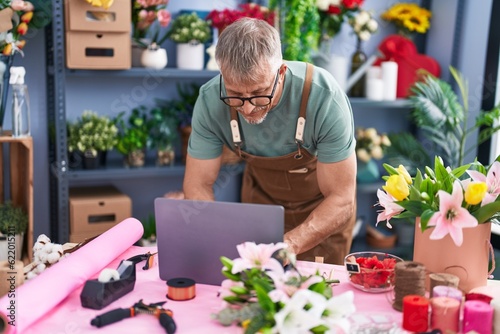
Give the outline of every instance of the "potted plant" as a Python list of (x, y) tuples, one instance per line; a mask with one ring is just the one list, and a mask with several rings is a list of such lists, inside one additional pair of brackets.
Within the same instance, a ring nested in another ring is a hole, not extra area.
[(183, 86), (177, 83), (177, 91), (180, 99), (166, 100), (157, 99), (156, 103), (159, 108), (169, 110), (174, 115), (177, 122), (177, 128), (181, 135), (182, 153), (182, 161), (185, 163), (187, 152), (188, 139), (191, 133), (191, 122), (195, 103), (198, 97), (200, 85), (193, 83)]
[(83, 159), (83, 167), (87, 169), (97, 168), (100, 165), (105, 165), (106, 156), (106, 152), (114, 148), (117, 143), (117, 137), (118, 129), (111, 119), (106, 116), (99, 116), (96, 112), (89, 110), (85, 110), (75, 123), (68, 122), (67, 126), (68, 130), (68, 152), (80, 154)]
[(0, 205), (0, 260), (3, 261), (8, 259), (8, 247), (11, 242), (11, 237), (14, 236), (15, 240), (15, 255), (16, 259), (21, 259), (24, 235), (28, 225), (28, 215), (21, 207), (15, 207), (11, 202), (7, 202)]
[[(145, 66), (142, 61), (143, 54), (146, 53), (147, 63), (149, 67), (158, 68), (160, 65), (151, 66), (151, 58), (160, 57), (166, 59), (166, 50), (161, 48), (161, 44), (166, 40), (166, 34), (160, 38), (160, 31), (169, 25), (171, 20), (171, 13), (166, 8), (168, 4), (168, 0), (149, 1), (144, 1), (132, 0), (132, 67), (138, 67)], [(154, 27), (155, 31), (151, 31)]]
[(173, 100), (162, 107), (156, 107), (150, 110), (149, 127), (150, 131), (148, 139), (148, 148), (156, 149), (157, 156), (156, 165), (163, 166), (173, 164), (175, 156), (173, 145), (178, 136), (178, 121), (176, 117), (176, 112)]
[(118, 141), (116, 147), (119, 152), (125, 156), (125, 165), (129, 167), (140, 167), (144, 165), (147, 145), (149, 134), (149, 125), (147, 117), (146, 107), (142, 106), (133, 109), (126, 122), (124, 118), (124, 112), (120, 113), (115, 119), (114, 121), (118, 128)]
[(167, 37), (177, 44), (177, 67), (181, 69), (185, 69), (200, 70), (204, 68), (204, 43), (208, 41), (211, 37), (211, 30), (208, 22), (198, 17), (196, 13), (194, 12), (189, 14), (182, 14), (173, 20), (172, 26), (167, 35)]

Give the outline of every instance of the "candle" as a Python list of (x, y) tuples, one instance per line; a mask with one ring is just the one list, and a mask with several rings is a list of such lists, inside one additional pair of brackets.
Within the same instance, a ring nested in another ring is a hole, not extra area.
[(458, 289), (451, 286), (438, 285), (438, 286), (433, 287), (432, 292), (432, 296), (435, 297), (450, 297), (455, 299), (460, 302), (462, 302), (463, 296), (462, 292)]
[(476, 300), (470, 300), (464, 302), (463, 327), (462, 331), (466, 333), (470, 331), (475, 331), (479, 334), (489, 334), (492, 332), (493, 310), (492, 306), (482, 301)]
[(448, 331), (458, 332), (459, 328), (459, 322), (460, 308), (461, 302), (451, 297), (442, 296), (444, 297), (434, 297), (430, 299), (431, 309), (431, 318), (430, 323), (432, 329), (439, 329), (444, 333)]
[(395, 100), (397, 92), (397, 86), (398, 64), (395, 62), (391, 61), (381, 62), (382, 79), (384, 88), (384, 92), (383, 99), (386, 100)]
[(403, 298), (403, 329), (409, 331), (418, 332), (422, 332), (427, 331), (428, 327), (428, 318), (429, 300), (425, 297), (417, 295), (408, 295)]
[(493, 320), (493, 334), (500, 334), (500, 299), (494, 299), (491, 301), (491, 305), (494, 311)]
[(479, 300), (489, 304), (493, 298), (490, 296), (485, 294), (479, 293), (472, 293), (470, 292), (465, 295), (465, 299), (466, 301), (471, 300)]
[(366, 91), (366, 95), (367, 99), (372, 100), (380, 101), (383, 100), (384, 94), (383, 86), (383, 82), (382, 79), (378, 79), (374, 78), (373, 79), (369, 79), (367, 82)]

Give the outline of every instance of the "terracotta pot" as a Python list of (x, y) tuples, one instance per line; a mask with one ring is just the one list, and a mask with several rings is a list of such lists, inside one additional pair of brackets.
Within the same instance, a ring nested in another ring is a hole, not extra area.
[(479, 224), (476, 228), (463, 228), (463, 244), (458, 248), (449, 235), (439, 240), (430, 240), (429, 236), (432, 232), (434, 228), (429, 228), (422, 232), (420, 228), (420, 219), (417, 218), (415, 226), (414, 249), (413, 260), (422, 264), (426, 267), (427, 274), (426, 283), (426, 289), (429, 290), (429, 279), (428, 275), (432, 273), (446, 273), (455, 275), (459, 277), (459, 287), (465, 294), (474, 288), (486, 285), (489, 274), (488, 270), (490, 249), (491, 223)]

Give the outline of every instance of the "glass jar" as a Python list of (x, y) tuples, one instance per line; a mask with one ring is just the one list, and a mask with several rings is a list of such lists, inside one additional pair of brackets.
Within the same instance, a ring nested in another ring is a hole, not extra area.
[[(357, 41), (357, 45), (356, 50), (351, 59), (351, 75), (357, 71), (367, 60), (367, 56), (362, 49), (362, 41), (358, 37)], [(349, 97), (365, 97), (365, 75), (363, 75), (351, 88), (349, 92)]]

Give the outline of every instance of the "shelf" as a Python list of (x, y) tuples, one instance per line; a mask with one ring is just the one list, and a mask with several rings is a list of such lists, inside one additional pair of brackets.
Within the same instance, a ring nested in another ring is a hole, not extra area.
[(159, 70), (140, 68), (132, 68), (127, 70), (84, 70), (66, 69), (66, 75), (69, 77), (111, 77), (115, 78), (124, 77), (136, 78), (148, 76), (161, 77), (176, 78), (180, 79), (184, 78), (201, 79), (209, 79), (214, 77), (220, 73), (219, 71), (197, 70), (185, 70), (173, 68), (167, 68)]
[[(145, 164), (145, 166), (136, 168), (127, 168), (123, 166), (123, 162), (118, 160), (114, 161), (108, 161), (105, 168), (93, 169), (71, 169), (64, 173), (64, 171), (60, 171), (52, 164), (52, 171), (55, 175), (60, 177), (64, 174), (69, 181), (83, 181), (106, 180), (115, 180), (131, 178), (167, 177), (183, 177), (185, 170), (185, 165), (179, 163), (172, 166), (158, 166)], [(239, 173), (243, 172), (244, 164), (225, 165), (222, 164), (221, 171), (229, 171)]]
[(374, 108), (395, 109), (408, 108), (412, 106), (411, 100), (407, 99), (397, 99), (394, 101), (381, 101), (369, 100), (365, 98), (352, 98), (348, 97), (352, 107), (370, 107)]

